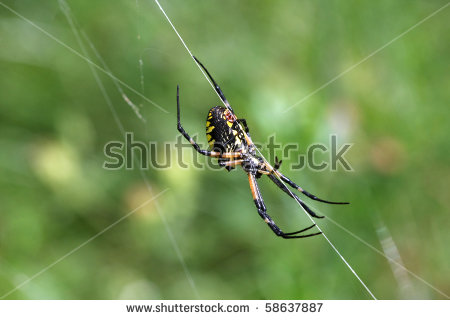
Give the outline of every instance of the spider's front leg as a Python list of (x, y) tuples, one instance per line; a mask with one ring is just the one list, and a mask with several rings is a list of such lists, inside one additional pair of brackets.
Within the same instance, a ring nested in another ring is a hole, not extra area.
[(206, 73), (213, 84), (215, 90), (226, 107), (232, 111), (233, 111), (230, 105), (221, 89), (209, 72), (203, 64), (194, 56), (192, 56), (196, 62), (197, 62)]
[(211, 157), (230, 158), (240, 158), (242, 153), (238, 152), (223, 152), (223, 153), (216, 151), (211, 151), (203, 149), (194, 141), (184, 129), (181, 124), (180, 117), (180, 111), (179, 90), (179, 86), (177, 86), (177, 128), (180, 133), (188, 140), (196, 151), (203, 155)]
[(267, 213), (267, 209), (266, 208), (263, 200), (261, 196), (259, 188), (257, 184), (255, 175), (248, 171), (248, 176), (250, 187), (252, 193), (253, 199), (259, 214), (261, 217), (268, 225), (271, 229), (276, 235), (286, 239), (299, 238), (304, 238), (313, 236), (321, 234), (321, 232), (311, 234), (303, 235), (297, 235), (312, 228), (316, 225), (315, 224), (301, 230), (294, 232), (288, 233), (284, 233), (275, 223)]

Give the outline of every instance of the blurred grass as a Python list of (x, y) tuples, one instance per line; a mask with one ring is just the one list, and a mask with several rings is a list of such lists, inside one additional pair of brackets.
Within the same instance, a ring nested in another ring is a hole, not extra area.
[[(159, 192), (171, 188), (165, 194), (10, 295), (6, 299), (187, 299), (196, 298), (159, 214), (164, 216), (202, 299), (366, 299), (370, 297), (321, 236), (292, 242), (276, 238), (259, 218), (253, 204), (245, 175), (240, 170), (230, 173), (177, 168), (144, 171), (152, 189), (150, 194), (138, 170), (104, 171), (104, 144), (123, 138), (86, 62), (0, 5), (0, 296), (9, 291)], [(239, 116), (247, 119), (254, 140), (263, 142), (273, 132), (281, 143), (300, 142), (302, 154), (311, 142), (328, 143), (328, 135), (337, 132), (340, 143), (355, 143), (347, 157), (355, 172), (286, 171), (294, 157), (284, 160), (284, 172), (312, 192), (324, 198), (351, 201), (351, 206), (339, 207), (313, 203), (315, 207), (377, 248), (382, 249), (376, 234), (378, 217), (388, 228), (407, 268), (449, 295), (450, 291), (448, 234), (450, 206), (447, 187), (450, 179), (449, 154), (449, 11), (448, 7), (333, 83), (288, 112), (284, 110), (442, 6), (446, 1), (282, 1), (198, 1), (160, 1), (195, 55), (209, 68)], [(199, 133), (198, 141), (206, 143), (203, 130), (207, 110), (219, 101), (192, 61), (153, 1), (95, 1), (67, 1), (77, 22), (92, 41), (114, 75), (170, 112), (166, 114), (127, 90), (127, 94), (141, 109), (147, 123), (140, 122), (106, 75), (100, 75), (126, 131), (134, 131), (135, 139), (157, 141), (162, 153), (162, 142), (176, 142), (175, 109), (176, 85), (180, 83), (184, 125), (189, 133)], [(408, 274), (409, 294), (403, 292), (385, 259), (326, 220), (318, 221), (325, 232), (379, 299), (443, 299), (441, 295)], [(57, 1), (3, 1), (9, 6), (79, 52), (79, 46)], [(294, 230), (309, 223), (297, 205), (271, 184), (261, 179), (261, 189), (270, 213), (283, 229)], [(192, 151), (182, 154), (186, 163), (192, 160)], [(139, 66), (140, 56), (143, 61), (143, 88)]]

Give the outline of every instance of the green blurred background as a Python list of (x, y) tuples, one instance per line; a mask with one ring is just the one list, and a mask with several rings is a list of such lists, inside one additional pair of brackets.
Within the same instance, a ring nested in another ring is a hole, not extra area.
[[(175, 162), (176, 153), (173, 149), (171, 170), (103, 170), (105, 143), (114, 140), (123, 141), (123, 135), (86, 61), (10, 11), (0, 5), (0, 295), (7, 299), (366, 299), (371, 298), (323, 237), (287, 241), (274, 236), (256, 212), (244, 173), (179, 168)], [(325, 218), (317, 222), (378, 299), (446, 299), (450, 293), (450, 236), (448, 184), (450, 179), (449, 110), (450, 92), (449, 61), (450, 7), (441, 11), (288, 112), (283, 111), (446, 4), (446, 1), (198, 1), (164, 0), (162, 4), (195, 55), (206, 65), (223, 89), (238, 116), (247, 119), (254, 141), (264, 141), (273, 132), (281, 143), (298, 142), (302, 154), (310, 143), (328, 143), (330, 133), (338, 134), (339, 143), (354, 143), (346, 156), (355, 171), (288, 170), (298, 154), (284, 159), (282, 171), (309, 191), (326, 199), (351, 201), (348, 207), (306, 202), (383, 253), (391, 256), (430, 285), (391, 263), (381, 255)], [(163, 142), (176, 142), (176, 86), (180, 83), (184, 126), (190, 134), (198, 133), (198, 141), (205, 144), (204, 127), (207, 110), (220, 102), (153, 1), (77, 1), (69, 0), (70, 15), (76, 22), (78, 32), (85, 33), (116, 77), (169, 112), (164, 112), (123, 86), (125, 93), (139, 108), (146, 122), (142, 122), (124, 100), (111, 78), (98, 70), (100, 80), (125, 131), (133, 132), (136, 140), (158, 142), (158, 160), (164, 161)], [(2, 2), (79, 53), (83, 52), (58, 1), (16, 0)], [(298, 230), (311, 223), (295, 202), (263, 178), (259, 182), (270, 215), (286, 231)], [(74, 252), (77, 247), (168, 187), (168, 191)], [(102, 64), (85, 41), (89, 56), (96, 64)], [(184, 151), (183, 160), (191, 165), (193, 150)]]

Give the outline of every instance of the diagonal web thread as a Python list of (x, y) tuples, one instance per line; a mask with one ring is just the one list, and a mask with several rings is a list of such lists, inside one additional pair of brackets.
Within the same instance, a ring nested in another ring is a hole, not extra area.
[(364, 58), (355, 64), (351, 66), (337, 75), (298, 101), (284, 110), (283, 113), (287, 112), (299, 105), (329, 85), (334, 82), (366, 61), (390, 45), (394, 42), (402, 37), (426, 21), (438, 13), (446, 8), (450, 3), (449, 1), (448, 3), (433, 12), (412, 26), (380, 47)]
[[(102, 93), (109, 108), (110, 108), (116, 123), (122, 133), (124, 134), (125, 130), (107, 92), (96, 71), (97, 70), (101, 71), (112, 79), (117, 87), (120, 84), (136, 94), (162, 111), (168, 114), (168, 111), (151, 100), (112, 74), (111, 71), (101, 67), (86, 56), (77, 51), (53, 35), (13, 9), (0, 1), (0, 5), (2, 6), (59, 44), (71, 52), (87, 62), (93, 73), (95, 79)], [(197, 288), (184, 260), (178, 245), (165, 217), (161, 211), (160, 206), (155, 202), (158, 213), (162, 220), (165, 228), (184, 271), (197, 299), (200, 299)], [(49, 269), (57, 263), (86, 244), (87, 242), (71, 251), (60, 259), (31, 277), (14, 289), (2, 296), (0, 298), (1, 299), (22, 287)], [(140, 173), (150, 193), (152, 192), (150, 183), (144, 173), (141, 170)], [(85, 34), (81, 32), (83, 36), (90, 45), (92, 50), (97, 54), (95, 49)], [(77, 38), (79, 38), (78, 31), (72, 28), (73, 31)], [(126, 95), (121, 97), (131, 106), (127, 99)], [(68, 7), (66, 3), (60, 1), (60, 4), (65, 5)], [(138, 113), (136, 117), (140, 118)], [(122, 95), (123, 91), (119, 90)], [(60, 8), (64, 11), (65, 8)], [(99, 60), (102, 60), (100, 56)], [(91, 240), (95, 238), (94, 236)]]
[[(155, 0), (155, 1), (176, 34), (196, 64), (202, 72), (204, 76), (210, 84), (211, 86), (219, 97), (219, 98), (225, 106), (226, 104), (222, 99), (215, 89), (214, 86), (205, 73), (198, 64), (195, 60), (191, 52), (186, 44), (169, 18), (164, 10), (158, 1), (159, 0)], [(372, 298), (376, 300), (376, 298), (370, 290), (361, 279), (350, 265), (342, 255), (317, 225), (318, 230), (321, 231), (323, 236), (349, 269), (355, 276), (371, 296)], [(302, 209), (305, 213), (313, 222), (315, 225), (315, 222), (299, 204), (298, 204)], [(266, 162), (266, 160), (257, 147), (256, 149), (263, 158)], [(288, 189), (291, 194), (292, 196), (292, 192)], [(281, 182), (286, 186), (282, 180)]]
[[(412, 276), (448, 299), (450, 299), (450, 296), (428, 282), (421, 277), (416, 274), (408, 269), (402, 264), (396, 260), (385, 254), (381, 251), (357, 235), (329, 217), (326, 218), (339, 228), (347, 233), (374, 251), (388, 260), (392, 264), (393, 264), (407, 272)], [(316, 211), (320, 213), (319, 209)], [(313, 206), (312, 208), (316, 210)]]
[[(169, 238), (173, 248), (182, 267), (188, 281), (197, 299), (200, 299), (197, 287), (193, 278), (182, 255), (177, 241), (174, 235), (160, 206), (156, 200), (155, 202), (155, 206)], [(89, 63), (89, 66), (98, 85), (112, 114), (122, 136), (125, 136), (125, 130), (122, 122), (98, 74), (96, 69)], [(79, 44), (84, 56), (88, 57), (89, 56), (86, 48), (82, 40), (78, 31), (78, 28), (73, 18), (69, 8), (65, 0), (59, 0), (63, 11)], [(96, 57), (101, 63), (106, 71), (110, 70), (95, 47), (92, 42), (85, 33), (81, 31), (82, 36), (93, 52)], [(145, 174), (142, 169), (139, 172), (150, 194), (152, 194), (152, 188), (147, 176)], [(112, 78), (115, 83), (117, 89), (122, 96), (125, 95), (119, 84)], [(135, 163), (138, 167), (137, 159), (134, 159)], [(138, 118), (141, 115), (137, 114)]]
[[(395, 259), (389, 255), (378, 249), (359, 236), (342, 225), (327, 215), (326, 219), (339, 228), (372, 250), (387, 259), (391, 264), (395, 265), (408, 273), (427, 286), (448, 299), (450, 299), (450, 296), (444, 292), (428, 282), (424, 279), (404, 266), (401, 260)], [(311, 209), (320, 214), (325, 215), (322, 211), (312, 205), (309, 205)]]
[(170, 189), (168, 188), (161, 192), (146, 201), (111, 224), (99, 232), (76, 247), (52, 263), (24, 281), (14, 288), (2, 295), (0, 299), (3, 299), (24, 286), (50, 269), (54, 266), (68, 257), (83, 247), (115, 226), (121, 222), (126, 219), (140, 209), (144, 207), (150, 203), (155, 200)]
[(105, 74), (119, 83), (123, 86), (154, 106), (165, 113), (169, 113), (166, 109), (160, 106), (156, 103), (132, 87), (103, 68), (92, 61), (88, 58), (48, 32), (32, 21), (2, 2), (0, 0), (0, 5), (2, 6), (44, 34), (49, 38), (53, 40), (66, 49), (85, 61), (89, 64)]

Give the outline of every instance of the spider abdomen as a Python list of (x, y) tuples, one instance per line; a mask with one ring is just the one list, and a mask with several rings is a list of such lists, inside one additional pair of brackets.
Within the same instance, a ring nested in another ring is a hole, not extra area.
[(223, 152), (233, 152), (242, 149), (243, 137), (242, 127), (238, 125), (236, 116), (228, 109), (220, 106), (217, 106), (210, 109), (207, 117), (206, 126), (206, 135), (209, 145), (212, 150)]

